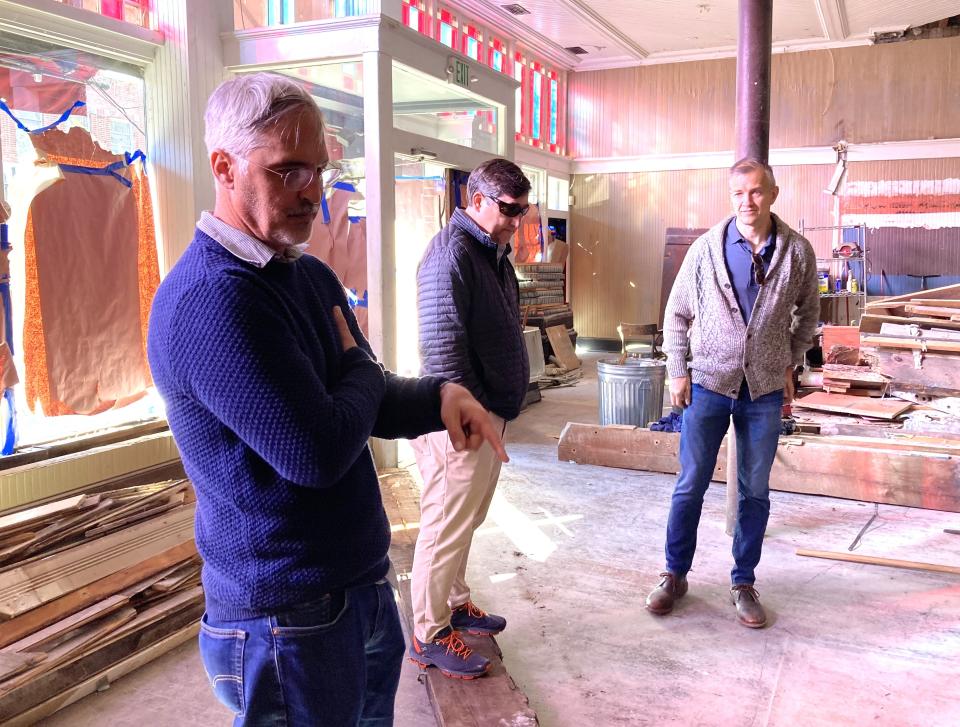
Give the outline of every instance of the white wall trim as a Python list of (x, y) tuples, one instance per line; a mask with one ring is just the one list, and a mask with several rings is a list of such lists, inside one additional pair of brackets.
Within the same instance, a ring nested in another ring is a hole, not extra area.
[[(699, 169), (728, 168), (735, 162), (733, 150), (711, 152), (643, 155), (624, 157), (587, 157), (575, 158), (571, 164), (571, 173), (576, 174), (648, 172)], [(862, 144), (847, 144), (847, 161), (854, 162), (917, 159), (935, 159), (960, 157), (960, 139), (942, 139)], [(832, 164), (836, 162), (836, 151), (831, 147), (774, 148), (770, 150), (770, 162), (772, 166), (786, 166), (820, 164)]]
[(569, 179), (572, 173), (573, 160), (540, 150), (525, 144), (517, 144), (513, 159), (515, 163), (529, 166), (544, 169), (552, 176)]
[(86, 51), (102, 56), (144, 67), (152, 62), (158, 49), (164, 45), (164, 37), (162, 33), (51, 0), (0, 0), (0, 30), (46, 42)]

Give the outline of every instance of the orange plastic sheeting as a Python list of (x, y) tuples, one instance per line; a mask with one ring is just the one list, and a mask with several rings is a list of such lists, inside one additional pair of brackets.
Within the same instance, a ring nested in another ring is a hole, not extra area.
[[(322, 212), (316, 218), (306, 252), (315, 256), (327, 263), (335, 272), (345, 288), (355, 291), (359, 299), (363, 300), (367, 291), (366, 220), (363, 194), (334, 188), (327, 195), (330, 223), (324, 223)], [(364, 306), (355, 306), (353, 310), (364, 336), (368, 335), (368, 309)], [(349, 221), (351, 216), (360, 218), (355, 222)]]
[[(131, 181), (131, 188), (112, 176), (62, 172), (62, 178), (38, 193), (30, 204), (24, 244), (26, 265), (24, 350), (27, 399), (32, 405), (38, 400), (46, 415), (91, 414), (128, 403), (142, 396), (151, 382), (145, 354), (146, 325), (149, 306), (160, 280), (148, 185), (137, 162), (134, 167), (121, 167), (116, 173)], [(55, 130), (30, 138), (45, 162), (99, 168), (123, 159), (100, 148), (85, 130), (73, 127), (68, 134)]]
[(523, 217), (518, 231), (513, 240), (514, 258), (516, 263), (522, 264), (538, 262), (537, 257), (541, 252), (541, 223), (538, 205), (531, 204), (527, 214)]

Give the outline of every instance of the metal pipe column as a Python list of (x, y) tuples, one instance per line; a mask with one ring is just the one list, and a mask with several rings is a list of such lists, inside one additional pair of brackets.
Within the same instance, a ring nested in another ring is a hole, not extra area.
[(769, 145), (771, 60), (773, 0), (739, 0), (739, 22), (736, 97), (736, 159), (753, 158), (763, 162), (768, 162)]

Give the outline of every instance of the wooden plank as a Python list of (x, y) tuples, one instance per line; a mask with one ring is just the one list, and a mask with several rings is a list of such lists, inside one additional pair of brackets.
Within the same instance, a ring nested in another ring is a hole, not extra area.
[(50, 519), (62, 517), (73, 511), (93, 507), (97, 505), (100, 499), (98, 495), (89, 495), (81, 494), (36, 507), (17, 512), (0, 517), (0, 531), (6, 531), (11, 528), (29, 526), (39, 522), (45, 522)]
[[(165, 573), (177, 564), (197, 554), (195, 543), (192, 539), (153, 557), (116, 572), (3, 623), (0, 627), (0, 647), (4, 647), (89, 605), (117, 593), (129, 597), (151, 585), (153, 581), (149, 580), (154, 574)], [(129, 594), (121, 591), (143, 582), (147, 583), (140, 589)]]
[(925, 571), (960, 575), (960, 567), (912, 561), (892, 559), (851, 553), (798, 549), (795, 554), (802, 556), (819, 558), (856, 563)]
[(940, 353), (924, 353), (919, 361), (919, 368), (912, 352), (903, 350), (890, 350), (883, 348), (877, 350), (877, 359), (880, 372), (891, 379), (890, 387), (902, 388), (908, 386), (919, 392), (940, 396), (960, 396), (960, 356)]
[(880, 311), (895, 308), (897, 303), (909, 303), (915, 301), (960, 299), (960, 284), (956, 284), (907, 294), (885, 298), (881, 300), (867, 303), (866, 309), (872, 311)]
[[(60, 710), (102, 689), (115, 681), (196, 637), (199, 631), (199, 622), (197, 621), (144, 648), (138, 648), (116, 664), (85, 678), (75, 684), (62, 689), (57, 693), (27, 710), (4, 722), (5, 727), (28, 727), (39, 724)], [(116, 649), (116, 645), (111, 645), (110, 649)]]
[(576, 369), (581, 367), (581, 363), (576, 354), (565, 326), (551, 326), (546, 329), (546, 333), (554, 353), (561, 365), (568, 370)]
[[(831, 496), (863, 501), (960, 512), (960, 457), (942, 452), (895, 446), (878, 448), (871, 444), (833, 443), (833, 438), (814, 436), (781, 438), (770, 478), (770, 486), (774, 490)], [(586, 424), (570, 423), (563, 430), (558, 448), (558, 458), (564, 461), (647, 470), (653, 460), (658, 470), (678, 471), (678, 461), (666, 465), (662, 447), (652, 458), (647, 430), (634, 429), (632, 438), (629, 431)]]
[(126, 608), (77, 629), (73, 636), (47, 652), (47, 658), (38, 665), (14, 678), (0, 684), (0, 699), (10, 692), (14, 691), (39, 675), (49, 672), (83, 653), (86, 648), (135, 618), (137, 612), (132, 608)]
[[(877, 314), (865, 314), (861, 316), (860, 329), (861, 334), (868, 333), (879, 333), (883, 324), (888, 323), (903, 325), (913, 324), (921, 326), (941, 328), (951, 330), (960, 330), (960, 323), (942, 319), (897, 316)], [(861, 339), (861, 346), (865, 345)]]
[(950, 341), (910, 338), (904, 338), (885, 336), (865, 336), (863, 340), (865, 346), (903, 349), (932, 351), (948, 353), (960, 353), (960, 341)]
[(907, 304), (904, 308), (907, 314), (918, 314), (925, 317), (939, 318), (944, 317), (948, 319), (958, 314), (958, 309), (955, 307), (931, 306)]
[(33, 553), (60, 542), (85, 528), (89, 522), (95, 522), (98, 515), (106, 513), (115, 505), (109, 498), (101, 501), (93, 508), (74, 516), (55, 521), (37, 532), (34, 537), (29, 540), (7, 548), (0, 553), (0, 565), (26, 557)]
[(0, 616), (7, 618), (19, 615), (112, 573), (148, 559), (193, 538), (195, 504), (177, 509), (166, 515), (103, 537), (82, 543), (49, 556), (22, 563), (0, 572)]
[(115, 595), (84, 609), (3, 648), (1, 653), (33, 651), (40, 651), (69, 632), (118, 610), (128, 604), (128, 599), (121, 595)]
[(938, 307), (948, 307), (956, 309), (960, 307), (960, 298), (956, 299), (931, 299), (911, 298), (908, 304), (914, 304)]
[(0, 653), (0, 682), (14, 677), (34, 667), (47, 658), (45, 653), (40, 652), (38, 653)]
[(52, 670), (35, 675), (0, 697), (0, 724), (33, 724), (32, 722), (10, 721), (18, 715), (63, 693), (75, 685), (83, 682), (95, 675), (103, 675), (106, 670), (173, 634), (189, 627), (196, 629), (204, 606), (199, 604), (161, 621), (145, 625), (139, 630), (109, 643), (93, 644), (89, 649), (81, 651)]
[(184, 493), (180, 492), (170, 497), (170, 501), (126, 516), (118, 519), (103, 523), (84, 531), (84, 537), (97, 537), (119, 529), (127, 527), (133, 524), (156, 516), (180, 506), (184, 503)]
[(943, 331), (937, 330), (921, 329), (915, 326), (904, 325), (895, 323), (883, 323), (879, 332), (881, 336), (907, 338), (919, 338), (925, 340), (947, 340), (960, 341), (960, 332), (954, 331)]
[(895, 399), (869, 399), (841, 394), (830, 394), (823, 392), (815, 392), (793, 402), (794, 407), (815, 409), (825, 411), (884, 419), (894, 419), (911, 407), (910, 403)]

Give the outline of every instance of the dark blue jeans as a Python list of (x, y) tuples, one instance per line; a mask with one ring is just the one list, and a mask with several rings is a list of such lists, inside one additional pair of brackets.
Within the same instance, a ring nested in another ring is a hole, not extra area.
[(776, 452), (781, 424), (783, 391), (779, 390), (752, 400), (745, 382), (737, 400), (712, 392), (694, 383), (691, 404), (683, 413), (679, 458), (681, 471), (672, 497), (666, 537), (666, 569), (680, 577), (691, 569), (697, 542), (697, 532), (703, 501), (715, 467), (719, 449), (732, 417), (736, 436), (739, 503), (733, 545), (734, 567), (731, 573), (732, 584), (754, 584), (754, 571), (761, 557), (762, 542), (769, 515), (769, 475)]
[(218, 699), (235, 713), (234, 727), (284, 726), (377, 727), (393, 725), (394, 703), (405, 646), (392, 586), (385, 581), (328, 595), (314, 603), (272, 616), (233, 622), (217, 622), (204, 615), (199, 636), (201, 657), (213, 690)]

